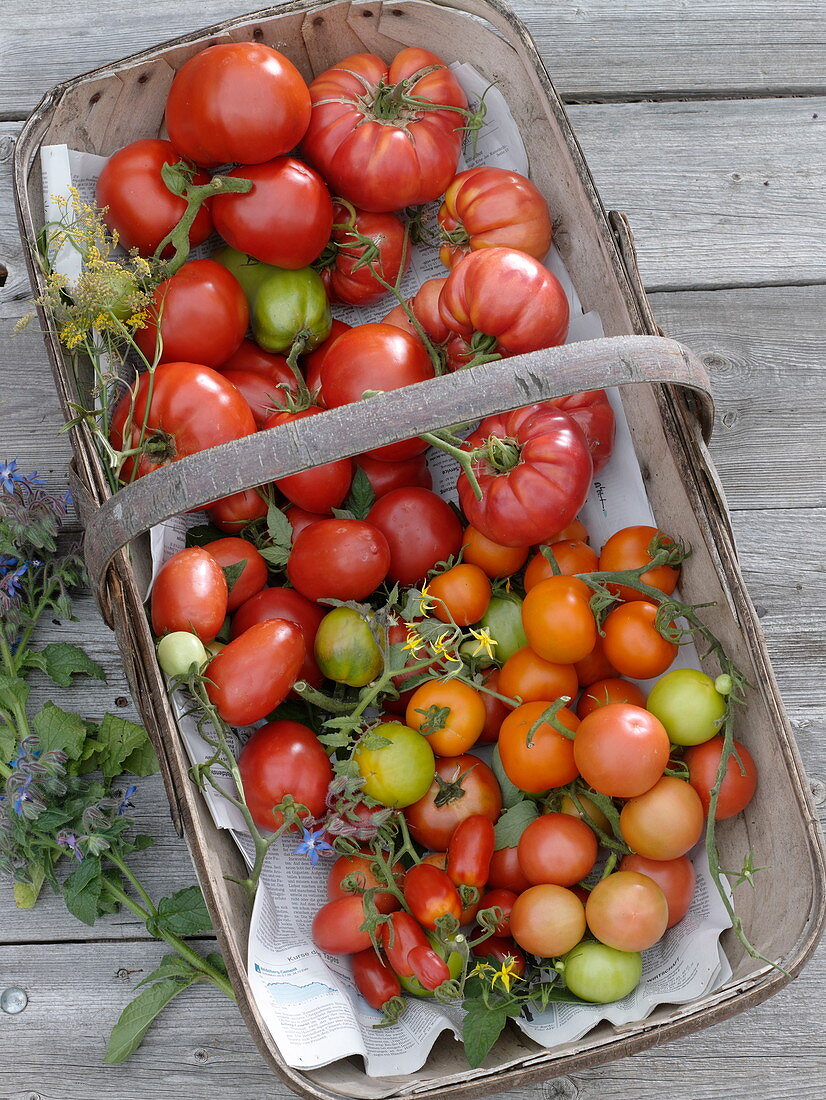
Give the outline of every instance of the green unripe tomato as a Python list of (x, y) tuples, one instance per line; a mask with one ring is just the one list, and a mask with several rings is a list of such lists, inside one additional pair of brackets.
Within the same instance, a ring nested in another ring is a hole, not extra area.
[(332, 317), (326, 291), (320, 276), (311, 268), (296, 270), (286, 270), (273, 267), (261, 282), (251, 307), (251, 324), (255, 341), (266, 351), (288, 355), (297, 336), (304, 335), (304, 351), (312, 351), (330, 334)]
[(252, 309), (255, 298), (262, 283), (275, 268), (231, 247), (227, 246), (217, 251), (211, 258), (226, 268), (239, 282), (249, 305)]
[(332, 680), (354, 687), (362, 687), (370, 683), (380, 675), (384, 666), (383, 657), (368, 624), (358, 612), (349, 607), (338, 607), (327, 614), (322, 621), (316, 634), (314, 650), (317, 663), (324, 676)]
[(570, 992), (588, 1002), (602, 1004), (616, 1001), (626, 996), (636, 988), (642, 975), (642, 953), (621, 951), (596, 941), (582, 941), (563, 956), (563, 977)]
[(377, 748), (368, 748), (369, 740), (360, 742), (355, 751), (353, 757), (365, 782), (362, 793), (388, 807), (400, 809), (409, 806), (423, 797), (429, 788), (435, 773), (435, 761), (432, 749), (426, 738), (414, 730), (398, 722), (381, 723), (368, 733), (386, 739), (389, 743)]
[(194, 666), (199, 667), (209, 658), (203, 642), (194, 634), (184, 631), (177, 631), (165, 635), (157, 645), (157, 655), (160, 666), (164, 673), (171, 677), (184, 674)]
[(663, 675), (657, 682), (648, 697), (646, 708), (659, 719), (666, 730), (672, 743), (683, 746), (691, 746), (706, 742), (718, 733), (727, 708), (726, 698), (716, 690), (714, 679), (702, 672), (692, 669), (677, 669)]
[[(454, 950), (450, 950), (441, 943), (435, 934), (428, 932), (427, 937), (433, 950), (446, 962), (450, 973), (450, 978), (456, 980), (461, 976), (463, 967), (463, 958), (460, 952)], [(435, 997), (435, 991), (425, 988), (414, 975), (408, 976), (398, 975), (400, 984), (405, 991), (416, 996), (431, 998)]]
[(522, 625), (522, 600), (518, 597), (512, 596), (493, 596), (486, 612), (480, 621), (479, 626), (487, 629), (497, 644), (494, 648), (494, 657), (497, 663), (502, 664), (520, 649), (528, 645), (528, 640)]

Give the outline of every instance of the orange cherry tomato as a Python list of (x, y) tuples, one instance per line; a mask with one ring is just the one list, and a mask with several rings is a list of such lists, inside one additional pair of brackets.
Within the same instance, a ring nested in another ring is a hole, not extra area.
[(689, 783), (676, 777), (663, 776), (650, 790), (626, 802), (620, 814), (620, 829), (625, 840), (636, 853), (651, 859), (670, 860), (685, 854), (696, 844), (702, 833), (704, 821), (703, 805), (699, 795)]
[(458, 756), (468, 751), (479, 739), (486, 720), (487, 714), (481, 694), (469, 685), (459, 680), (440, 681), (432, 680), (423, 684), (413, 692), (406, 709), (406, 724), (424, 735), (436, 756), (447, 757)]
[(598, 883), (591, 892), (586, 903), (585, 910), (588, 927), (600, 942), (621, 951), (644, 951), (662, 938), (668, 923), (668, 905), (663, 891), (653, 879), (633, 871), (618, 871)]
[(491, 579), (510, 576), (517, 572), (527, 560), (529, 549), (525, 547), (508, 547), (495, 543), (470, 524), (465, 530), (463, 539), (464, 545), (463, 561), (478, 566)]
[[(527, 740), (530, 729), (547, 708), (552, 705), (550, 701), (536, 701), (524, 704), (511, 712), (502, 724), (499, 739), (499, 750), (502, 766), (509, 779), (522, 790), (536, 793), (571, 782), (579, 773), (574, 757), (574, 741), (563, 735), (547, 722), (543, 722), (535, 731), (529, 746)], [(570, 709), (563, 707), (555, 715), (563, 726), (576, 732), (579, 721)]]
[(523, 703), (548, 699), (555, 700), (564, 696), (574, 699), (579, 687), (574, 666), (569, 664), (558, 664), (543, 660), (528, 646), (519, 650), (510, 657), (501, 668), (499, 678), (499, 690), (502, 694), (512, 698), (519, 697)]
[(543, 659), (556, 663), (570, 664), (583, 659), (593, 650), (597, 636), (596, 622), (590, 608), (591, 589), (583, 582), (574, 577), (559, 575), (540, 582), (527, 594), (522, 607), (523, 626), (530, 645)]
[(590, 537), (586, 527), (579, 519), (574, 519), (570, 524), (557, 534), (555, 541), (572, 540), (576, 540), (589, 543)]
[(565, 954), (581, 940), (586, 930), (585, 906), (570, 889), (551, 884), (542, 884), (530, 887), (517, 897), (511, 913), (511, 934), (518, 945), (530, 953), (548, 958)]
[(646, 699), (645, 695), (637, 685), (620, 677), (612, 677), (596, 681), (587, 687), (583, 692), (577, 704), (576, 711), (579, 718), (583, 719), (594, 710), (611, 703), (621, 702), (630, 703), (639, 707), (645, 707)]
[(678, 652), (678, 646), (664, 638), (654, 626), (658, 609), (655, 604), (640, 600), (622, 604), (609, 613), (603, 624), (603, 643), (605, 655), (621, 675), (632, 679), (645, 680), (659, 676), (668, 669)]
[[(648, 548), (655, 536), (660, 535), (671, 545), (672, 541), (655, 527), (639, 525), (627, 527), (617, 532), (609, 538), (603, 547), (599, 559), (599, 571), (627, 570), (638, 568), (653, 560)], [(643, 583), (656, 588), (667, 594), (671, 594), (679, 581), (680, 569), (662, 564), (643, 573), (640, 578)], [(608, 589), (625, 601), (637, 601), (647, 599), (643, 594), (625, 585), (609, 584)]]
[(669, 860), (654, 860), (633, 853), (623, 857), (618, 868), (622, 871), (634, 871), (652, 878), (661, 888), (666, 897), (669, 915), (667, 927), (671, 927), (680, 921), (686, 914), (693, 898), (696, 880), (694, 868), (689, 858), (685, 855)]
[(454, 622), (459, 626), (467, 626), (479, 621), (488, 609), (492, 594), (490, 582), (487, 576), (478, 565), (461, 563), (434, 577), (427, 585), (427, 594), (435, 605), (432, 613), (441, 621), (447, 623)]
[[(598, 554), (584, 541), (570, 539), (563, 541), (555, 541), (548, 548), (556, 560), (559, 575), (571, 575), (596, 571), (598, 564)], [(541, 581), (556, 575), (551, 563), (545, 555), (540, 551), (531, 559), (525, 572), (524, 583), (525, 591), (529, 591)]]
[(602, 637), (597, 633), (595, 645), (591, 652), (581, 660), (574, 663), (580, 685), (585, 687), (599, 680), (617, 677), (617, 671), (610, 663), (605, 655)]
[(600, 830), (607, 835), (611, 835), (611, 827), (607, 817), (594, 801), (584, 794), (577, 792), (577, 799), (582, 808), (582, 813), (569, 795), (563, 795), (560, 804), (560, 812), (579, 818), (588, 825)]

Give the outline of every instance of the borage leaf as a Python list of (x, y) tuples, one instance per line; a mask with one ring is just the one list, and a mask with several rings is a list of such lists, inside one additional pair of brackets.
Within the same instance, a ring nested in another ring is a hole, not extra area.
[(86, 676), (102, 681), (106, 679), (104, 669), (94, 661), (78, 646), (65, 642), (49, 643), (40, 651), (28, 653), (26, 663), (41, 670), (61, 687), (69, 687), (76, 676)]
[(191, 935), (212, 930), (212, 923), (200, 889), (196, 884), (182, 889), (169, 897), (161, 898), (157, 905), (157, 917), (155, 921), (158, 927), (178, 935)]
[(106, 1063), (118, 1063), (127, 1060), (141, 1043), (152, 1022), (169, 1002), (198, 978), (193, 971), (193, 976), (185, 980), (166, 978), (143, 990), (123, 1011), (111, 1033), (104, 1059)]

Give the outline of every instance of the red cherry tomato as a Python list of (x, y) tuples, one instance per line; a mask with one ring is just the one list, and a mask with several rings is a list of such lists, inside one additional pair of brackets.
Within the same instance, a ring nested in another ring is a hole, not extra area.
[(511, 962), (511, 972), (519, 977), (524, 975), (526, 967), (525, 955), (515, 944), (511, 937), (490, 936), (473, 946), (472, 950), (474, 957), (492, 959), (496, 967)]
[(256, 624), (272, 619), (283, 619), (294, 623), (300, 628), (306, 647), (306, 653), (299, 671), (299, 677), (315, 687), (320, 687), (324, 678), (315, 659), (314, 652), (315, 636), (327, 610), (303, 596), (293, 588), (274, 587), (263, 589), (239, 607), (232, 619), (231, 636), (234, 640)]
[[(321, 271), (331, 301), (339, 301), (354, 305), (367, 305), (385, 296), (388, 292), (383, 283), (395, 286), (401, 272), (409, 266), (411, 250), (402, 219), (393, 212), (374, 213), (354, 208), (353, 212), (337, 203), (334, 207), (334, 222), (331, 238), (335, 251), (332, 264)], [(368, 238), (376, 252), (374, 256), (364, 258), (367, 246), (361, 242), (361, 237)], [(375, 275), (380, 276), (383, 282), (379, 282)]]
[(206, 544), (204, 548), (216, 561), (223, 570), (245, 563), (230, 588), (228, 597), (227, 612), (232, 613), (264, 587), (267, 579), (267, 564), (253, 544), (244, 539), (231, 537)]
[(248, 489), (213, 502), (207, 510), (210, 520), (221, 530), (230, 534), (239, 532), (250, 523), (267, 515), (268, 502), (258, 489)]
[(245, 164), (228, 173), (229, 177), (253, 180), (252, 190), (247, 193), (224, 193), (213, 199), (212, 213), (216, 229), (230, 246), (265, 263), (289, 270), (305, 268), (318, 257), (329, 240), (333, 219), (333, 204), (324, 181), (312, 168), (293, 157), (280, 157), (265, 163)]
[(229, 588), (220, 564), (203, 548), (191, 547), (175, 553), (160, 569), (153, 585), (151, 597), (151, 619), (154, 633), (159, 636), (176, 631), (186, 631), (194, 633), (205, 643), (213, 640), (221, 628), (227, 612)]
[(155, 289), (146, 325), (135, 331), (134, 340), (149, 363), (158, 362), (186, 361), (216, 368), (225, 362), (239, 347), (249, 325), (249, 311), (246, 299), (239, 283), (225, 267), (209, 258), (186, 262), (172, 277), (161, 282)]
[(165, 119), (171, 140), (178, 151), (198, 164), (213, 166), (229, 163), (255, 164), (285, 154), (295, 147), (304, 134), (310, 119), (310, 94), (304, 79), (290, 60), (278, 51), (262, 43), (230, 42), (211, 46), (194, 55), (177, 72), (168, 96)]
[[(746, 807), (756, 791), (758, 779), (757, 767), (752, 756), (741, 742), (733, 741), (740, 763), (735, 756), (729, 756), (725, 773), (718, 797), (715, 818), (721, 820), (734, 816)], [(722, 756), (723, 736), (716, 736), (706, 742), (689, 748), (682, 757), (689, 770), (689, 781), (700, 797), (706, 817), (710, 807), (710, 793), (716, 782), (716, 776)]]
[(595, 865), (598, 852), (598, 846), (595, 834), (582, 820), (564, 813), (546, 813), (537, 818), (527, 826), (519, 840), (517, 850), (521, 869), (533, 884), (549, 883), (561, 886), (572, 886), (586, 878)]
[(594, 790), (612, 797), (633, 798), (652, 788), (665, 771), (670, 753), (670, 743), (664, 727), (650, 712), (628, 703), (613, 703), (595, 710), (580, 723), (574, 739), (574, 759), (584, 779)]
[(482, 814), (495, 824), (502, 807), (501, 791), (493, 771), (480, 758), (467, 754), (458, 757), (438, 758), (435, 763), (436, 777), (425, 795), (417, 802), (407, 807), (404, 812), (412, 835), (418, 842), (434, 851), (446, 851), (455, 827), (462, 821), (476, 814)]
[(432, 488), (432, 477), (423, 454), (417, 455), (409, 459), (395, 462), (381, 461), (366, 454), (356, 457), (356, 463), (364, 472), (377, 499), (398, 488), (409, 487)]
[(505, 937), (510, 935), (510, 915), (518, 894), (511, 890), (500, 888), (494, 888), (484, 893), (481, 898), (479, 908), (481, 910), (497, 907), (502, 911), (502, 916), (499, 922), (494, 928), (493, 935), (497, 937)]
[(462, 527), (458, 518), (447, 502), (429, 490), (413, 487), (394, 489), (379, 499), (368, 514), (368, 521), (384, 533), (390, 550), (389, 579), (406, 586), (421, 583), (436, 564), (459, 552), (462, 542)]
[(207, 694), (223, 719), (232, 726), (246, 726), (266, 717), (286, 696), (299, 674), (306, 652), (303, 634), (297, 624), (278, 618), (256, 624), (225, 646), (207, 666)]
[(357, 954), (373, 948), (368, 932), (360, 930), (365, 918), (362, 896), (349, 896), (326, 903), (316, 914), (312, 923), (311, 936), (314, 944), (320, 951), (331, 954)]
[(255, 822), (261, 829), (278, 829), (283, 822), (283, 814), (275, 809), (289, 795), (314, 818), (320, 818), (325, 813), (327, 790), (333, 776), (332, 767), (323, 746), (311, 729), (300, 723), (291, 721), (276, 721), (265, 724), (255, 731), (245, 744), (238, 759), (245, 799)]
[(335, 598), (341, 600), (360, 600), (370, 595), (387, 576), (391, 561), (391, 554), (387, 540), (381, 530), (373, 523), (349, 519), (324, 519), (305, 528), (295, 539), (287, 566), (287, 574), (291, 584), (309, 599)]
[(514, 846), (501, 848), (494, 851), (491, 861), (488, 881), (488, 885), (495, 888), (511, 891), (518, 895), (529, 888), (531, 884), (522, 871), (518, 859), (518, 848)]
[(121, 477), (127, 481), (182, 457), (255, 432), (255, 423), (248, 405), (235, 387), (214, 370), (197, 364), (185, 362), (168, 362), (157, 367), (154, 372), (141, 374), (132, 393), (125, 394), (116, 407), (112, 417), (110, 439), (116, 450), (143, 447), (143, 452), (136, 458), (128, 458), (124, 464)]
[[(313, 467), (304, 472), (277, 479), (274, 484), (291, 502), (312, 513), (327, 514), (343, 503), (349, 491), (353, 474), (353, 462), (349, 457)], [(322, 411), (319, 407), (311, 407), (291, 412), (283, 411), (274, 413), (264, 422), (264, 430), (314, 415)]]
[[(136, 248), (143, 257), (152, 256), (162, 241), (179, 223), (187, 208), (186, 200), (170, 191), (164, 182), (161, 173), (163, 165), (175, 165), (181, 157), (170, 141), (147, 137), (131, 143), (113, 154), (104, 166), (96, 184), (96, 202), (109, 229), (118, 233), (120, 244), (127, 249)], [(189, 234), (190, 245), (194, 247), (206, 241), (213, 229), (208, 201), (199, 209)], [(193, 175), (193, 184), (200, 185), (209, 182), (209, 175), (199, 171)], [(171, 256), (174, 249), (169, 244), (164, 251), (164, 257)]]

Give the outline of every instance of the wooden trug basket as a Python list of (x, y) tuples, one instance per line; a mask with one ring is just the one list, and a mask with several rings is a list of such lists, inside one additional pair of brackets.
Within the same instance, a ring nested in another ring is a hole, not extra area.
[[(187, 839), (243, 1016), (269, 1064), (297, 1094), (316, 1098), (475, 1095), (498, 1092), (617, 1058), (693, 1031), (764, 1000), (788, 980), (782, 972), (752, 960), (729, 932), (722, 938), (734, 975), (725, 986), (686, 1006), (660, 1006), (645, 1021), (616, 1028), (604, 1023), (580, 1040), (546, 1051), (515, 1031), (506, 1032), (481, 1070), (469, 1071), (453, 1038), (442, 1036), (422, 1070), (401, 1078), (367, 1079), (357, 1058), (310, 1072), (286, 1066), (254, 1003), (245, 972), (250, 905), (246, 894), (224, 876), (240, 872), (240, 857), (230, 837), (214, 827), (206, 806), (187, 776), (188, 762), (167, 699), (132, 564), (145, 550), (139, 543), (123, 548), (156, 521), (305, 467), (424, 431), (563, 393), (624, 383), (623, 401), (657, 524), (693, 547), (680, 584), (687, 602), (715, 601), (705, 619), (754, 686), (738, 728), (766, 780), (745, 813), (718, 828), (723, 864), (735, 867), (749, 849), (766, 871), (755, 891), (738, 891), (737, 908), (752, 944), (794, 976), (816, 946), (824, 921), (824, 853), (801, 764), (784, 714), (754, 609), (744, 589), (724, 501), (695, 413), (711, 428), (710, 403), (693, 403), (672, 381), (703, 391), (703, 369), (687, 351), (660, 336), (638, 275), (630, 233), (622, 216), (604, 211), (559, 98), (524, 26), (499, 0), (400, 0), (396, 3), (298, 0), (209, 28), (59, 85), (46, 95), (25, 126), (15, 151), (15, 192), (22, 235), (32, 249), (43, 220), (39, 148), (56, 142), (106, 156), (136, 138), (160, 134), (167, 92), (177, 69), (197, 51), (220, 41), (251, 40), (267, 43), (287, 54), (308, 80), (349, 53), (367, 50), (388, 59), (407, 44), (431, 48), (447, 61), (468, 61), (502, 90), (524, 138), (533, 178), (561, 225), (556, 240), (585, 309), (597, 309), (609, 338), (494, 363), (314, 417), (174, 463), (111, 497), (87, 428), (72, 428), (76, 492), (87, 527), (86, 558), (107, 621), (114, 628), (135, 698), (159, 755), (175, 824)], [(89, 405), (87, 386), (76, 380), (44, 315), (48, 351), (67, 420), (71, 401)], [(35, 293), (43, 292), (42, 277), (30, 257), (29, 269)]]

